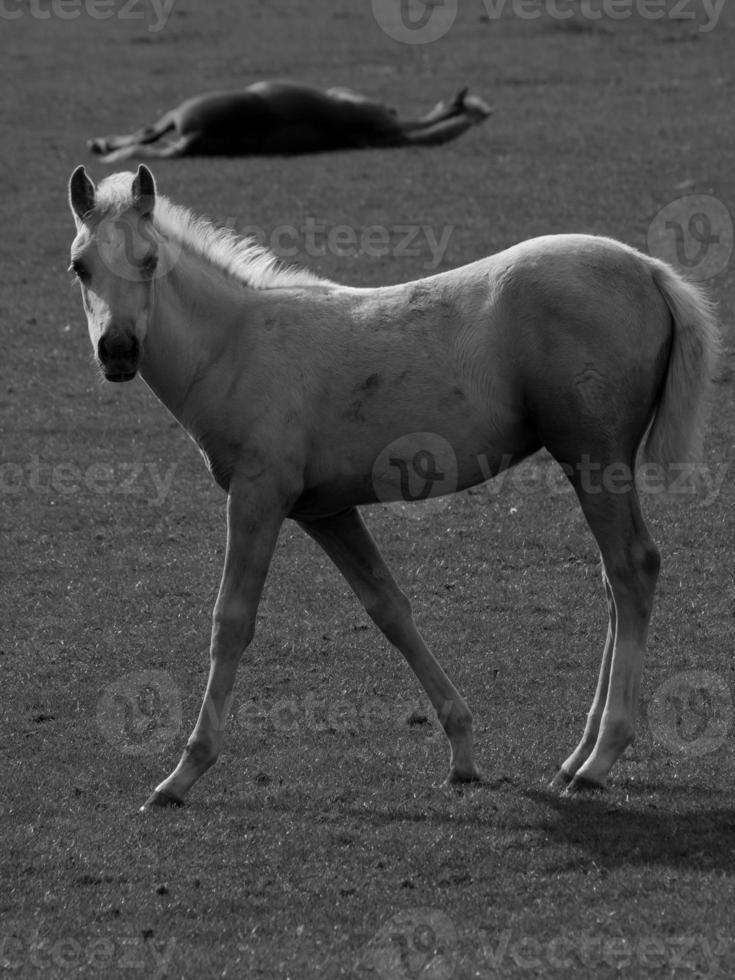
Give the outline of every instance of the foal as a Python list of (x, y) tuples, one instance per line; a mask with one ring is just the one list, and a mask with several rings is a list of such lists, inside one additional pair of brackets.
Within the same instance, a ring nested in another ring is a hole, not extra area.
[(451, 745), (450, 780), (476, 780), (470, 709), (428, 649), (413, 620), (409, 602), (397, 586), (361, 519), (358, 505), (403, 497), (404, 473), (443, 473), (441, 493), (476, 485), (545, 446), (565, 470), (600, 549), (610, 621), (598, 683), (582, 739), (556, 779), (569, 792), (604, 787), (611, 767), (633, 740), (642, 661), (660, 558), (643, 520), (633, 474), (637, 450), (658, 466), (695, 460), (701, 448), (705, 395), (717, 348), (717, 325), (703, 295), (667, 265), (610, 239), (571, 234), (533, 239), (461, 268), (402, 285), (361, 289), (331, 283), (303, 270), (283, 270), (269, 252), (159, 198), (151, 172), (141, 164), (136, 174), (114, 174), (96, 188), (81, 166), (72, 173), (69, 194), (77, 232), (70, 251), (98, 364), (110, 382), (142, 377), (198, 444), (216, 481), (227, 492), (227, 545), (222, 579), (213, 617), (210, 675), (198, 720), (177, 768), (156, 788), (146, 805), (178, 804), (220, 753), (238, 663), (253, 636), (258, 603), (282, 522), (292, 518), (325, 549), (386, 636), (406, 657), (436, 710)]
[[(356, 148), (439, 144), (455, 138), (490, 115), (492, 111), (482, 100), (462, 89), (451, 103), (440, 102), (428, 115), (415, 120), (399, 119), (393, 109), (341, 87), (324, 91), (302, 84), (280, 81), (257, 82), (242, 91), (215, 92), (191, 98), (163, 115), (157, 122), (128, 135), (115, 135), (93, 139), (87, 144), (93, 153), (100, 154), (103, 162), (117, 162), (131, 157), (164, 158), (201, 155), (242, 156), (261, 154), (281, 155)], [(169, 133), (175, 134), (171, 141), (161, 139)]]

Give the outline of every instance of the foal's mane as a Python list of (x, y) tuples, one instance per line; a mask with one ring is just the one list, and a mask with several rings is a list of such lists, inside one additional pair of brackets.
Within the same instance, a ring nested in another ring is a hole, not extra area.
[[(152, 225), (163, 235), (184, 249), (197, 255), (227, 275), (254, 289), (262, 290), (287, 287), (326, 285), (329, 281), (304, 268), (286, 264), (274, 253), (251, 237), (241, 236), (228, 227), (218, 227), (208, 219), (197, 216), (187, 208), (173, 203), (164, 196), (156, 194)], [(132, 206), (131, 173), (118, 173), (109, 176), (98, 185), (95, 203), (95, 217), (115, 217)]]

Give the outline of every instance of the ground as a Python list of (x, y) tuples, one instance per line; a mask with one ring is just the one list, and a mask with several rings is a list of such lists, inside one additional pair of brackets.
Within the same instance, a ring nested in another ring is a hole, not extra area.
[[(39, 0), (0, 11), (2, 103), (2, 260), (0, 652), (3, 740), (0, 971), (9, 976), (382, 978), (731, 976), (735, 967), (732, 915), (735, 838), (733, 715), (735, 625), (732, 342), (733, 12), (689, 2), (447, 3), (423, 11), (445, 34), (417, 44), (421, 11), (402, 30), (396, 3), (294, 0), (257, 4), (177, 0), (166, 16), (152, 1), (114, 5)], [(544, 456), (485, 488), (417, 509), (370, 508), (366, 518), (414, 605), (421, 629), (474, 710), (482, 785), (462, 792), (442, 788), (448, 754), (414, 679), (310, 541), (292, 526), (284, 529), (263, 600), (256, 639), (242, 666), (224, 755), (180, 810), (140, 816), (136, 809), (173, 764), (195, 719), (206, 678), (209, 622), (223, 555), (225, 505), (192, 444), (140, 381), (115, 388), (98, 380), (78, 296), (66, 270), (73, 227), (66, 200), (67, 177), (83, 161), (97, 180), (107, 172), (85, 149), (86, 138), (144, 125), (188, 95), (271, 77), (353, 87), (413, 115), (467, 86), (498, 108), (492, 120), (441, 149), (360, 152), (278, 160), (183, 160), (154, 167), (162, 193), (240, 231), (255, 229), (263, 240), (323, 275), (358, 285), (397, 282), (461, 264), (538, 233), (601, 232), (679, 260), (718, 302), (728, 350), (718, 371), (706, 456), (710, 492), (643, 499), (664, 563), (643, 683), (638, 741), (614, 770), (606, 797), (563, 801), (544, 788), (556, 765), (576, 745), (591, 697), (606, 629), (595, 544), (559, 474)]]

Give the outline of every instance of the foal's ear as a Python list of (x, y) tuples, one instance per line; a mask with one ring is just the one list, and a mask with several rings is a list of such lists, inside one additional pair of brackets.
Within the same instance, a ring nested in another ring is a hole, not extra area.
[(80, 165), (72, 173), (69, 183), (69, 202), (73, 213), (81, 222), (95, 207), (95, 185), (86, 173), (84, 166)]
[(133, 205), (143, 217), (149, 216), (153, 211), (155, 203), (156, 191), (155, 181), (152, 172), (144, 165), (140, 163), (132, 185), (132, 191)]

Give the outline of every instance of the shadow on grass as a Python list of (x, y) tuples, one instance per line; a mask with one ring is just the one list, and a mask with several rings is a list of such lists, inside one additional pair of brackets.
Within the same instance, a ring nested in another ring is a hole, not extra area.
[[(605, 794), (567, 800), (546, 789), (531, 790), (524, 794), (528, 799), (555, 813), (554, 820), (547, 820), (544, 828), (551, 843), (568, 845), (587, 852), (597, 865), (611, 870), (624, 865), (664, 865), (679, 869), (696, 870), (716, 870), (724, 874), (735, 874), (735, 811), (731, 790), (713, 791), (711, 787), (662, 788), (662, 800), (637, 800), (630, 796), (623, 802)], [(696, 805), (697, 796), (704, 805)]]
[(735, 874), (735, 810), (730, 789), (714, 790), (709, 786), (646, 786), (646, 798), (636, 797), (632, 791), (615, 787), (610, 793), (567, 799), (544, 787), (532, 790), (507, 779), (493, 783), (482, 783), (460, 792), (437, 790), (392, 803), (383, 798), (364, 799), (360, 807), (351, 793), (330, 799), (330, 819), (338, 821), (346, 819), (377, 828), (403, 825), (464, 827), (468, 848), (489, 840), (501, 848), (523, 839), (537, 854), (539, 848), (558, 854), (558, 848), (568, 849), (572, 867), (589, 859), (602, 871), (637, 866)]

